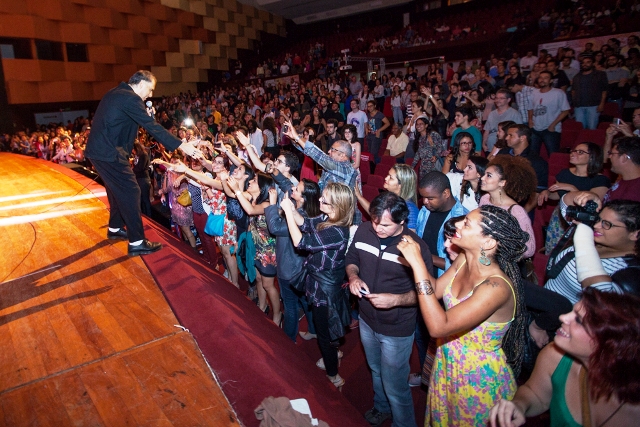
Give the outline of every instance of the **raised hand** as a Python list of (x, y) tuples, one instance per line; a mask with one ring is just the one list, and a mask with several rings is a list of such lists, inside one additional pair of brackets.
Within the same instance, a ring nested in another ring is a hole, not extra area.
[(275, 205), (277, 202), (277, 190), (274, 188), (270, 188), (268, 194), (269, 192), (269, 201), (270, 205)]
[(403, 235), (400, 242), (398, 243), (397, 248), (411, 265), (418, 262), (423, 262), (422, 258), (421, 251), (419, 244), (414, 241), (411, 236), (407, 235)]
[(234, 193), (240, 190), (239, 185), (239, 184), (236, 179), (231, 176), (227, 178), (227, 184), (229, 187)]
[(286, 212), (287, 211), (291, 212), (295, 211), (295, 206), (292, 200), (289, 198), (287, 193), (286, 192), (280, 204), (281, 208)]
[(244, 134), (243, 132), (237, 131), (234, 135), (240, 145), (246, 148), (250, 145), (250, 140), (249, 136)]

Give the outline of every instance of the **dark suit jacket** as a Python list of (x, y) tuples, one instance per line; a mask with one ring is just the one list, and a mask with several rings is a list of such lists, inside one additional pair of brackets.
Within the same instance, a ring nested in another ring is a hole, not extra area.
[(128, 159), (133, 147), (133, 143), (137, 136), (138, 128), (140, 126), (147, 130), (155, 139), (171, 151), (176, 149), (182, 142), (170, 133), (147, 114), (143, 101), (131, 88), (127, 83), (122, 82), (116, 87), (107, 92), (100, 102), (95, 114), (85, 151), (86, 157), (109, 162), (124, 161), (128, 163)]

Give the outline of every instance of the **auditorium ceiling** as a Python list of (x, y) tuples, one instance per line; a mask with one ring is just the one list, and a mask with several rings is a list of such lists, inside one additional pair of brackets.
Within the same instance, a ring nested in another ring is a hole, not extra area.
[[(342, 17), (403, 4), (410, 3), (410, 0), (371, 0), (367, 1), (357, 0), (353, 0), (346, 2), (343, 0), (238, 0), (239, 2), (251, 5), (258, 8), (294, 21), (297, 25), (313, 22)], [(348, 3), (347, 7), (344, 3)]]

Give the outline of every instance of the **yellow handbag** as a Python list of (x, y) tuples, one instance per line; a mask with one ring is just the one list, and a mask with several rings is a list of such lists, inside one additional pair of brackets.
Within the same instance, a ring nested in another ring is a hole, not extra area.
[(184, 189), (178, 196), (176, 200), (181, 205), (185, 207), (191, 206), (192, 204), (192, 200), (189, 192), (188, 189)]

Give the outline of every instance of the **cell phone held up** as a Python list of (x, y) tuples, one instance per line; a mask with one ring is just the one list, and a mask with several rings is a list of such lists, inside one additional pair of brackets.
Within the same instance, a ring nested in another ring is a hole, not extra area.
[(287, 133), (289, 130), (289, 126), (286, 124), (284, 124), (283, 127), (283, 133)]

